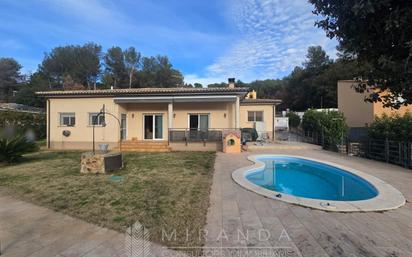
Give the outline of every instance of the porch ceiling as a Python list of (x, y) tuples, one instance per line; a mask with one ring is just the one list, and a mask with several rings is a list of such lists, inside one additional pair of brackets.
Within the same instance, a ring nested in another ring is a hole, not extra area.
[(219, 96), (213, 95), (215, 96), (180, 96), (164, 97), (158, 96), (160, 97), (116, 97), (114, 98), (114, 102), (119, 104), (126, 103), (170, 103), (175, 102), (173, 103), (180, 102), (232, 102), (236, 101), (237, 96), (229, 96), (231, 95), (223, 96)]

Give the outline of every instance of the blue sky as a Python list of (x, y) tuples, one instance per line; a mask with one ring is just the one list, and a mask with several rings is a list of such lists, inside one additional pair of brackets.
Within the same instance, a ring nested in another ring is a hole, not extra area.
[(34, 72), (46, 52), (58, 45), (81, 44), (92, 41), (101, 44), (105, 50), (114, 45), (124, 47), (134, 46), (144, 55), (153, 55), (160, 54), (169, 56), (174, 66), (183, 72), (187, 83), (199, 82), (203, 84), (226, 81), (228, 77), (235, 77), (247, 82), (255, 79), (280, 78), (290, 73), (293, 68), (303, 62), (308, 47), (312, 45), (321, 45), (332, 58), (336, 55), (336, 42), (327, 38), (322, 30), (313, 26), (316, 18), (311, 12), (312, 6), (305, 0), (133, 0), (0, 0), (0, 57), (15, 57), (24, 67), (22, 72)]

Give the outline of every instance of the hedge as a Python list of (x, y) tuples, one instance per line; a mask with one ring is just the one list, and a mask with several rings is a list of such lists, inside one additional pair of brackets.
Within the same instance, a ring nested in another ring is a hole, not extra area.
[(289, 119), (288, 118), (289, 122), (289, 127), (291, 128), (295, 128), (299, 127), (300, 123), (301, 123), (301, 119), (300, 119), (299, 115), (293, 112), (288, 112), (286, 115)]
[(37, 140), (46, 138), (46, 114), (30, 113), (25, 112), (7, 111), (0, 111), (0, 128), (11, 128), (15, 134), (24, 134), (28, 132), (34, 132), (35, 137)]
[(373, 139), (386, 139), (394, 141), (399, 141), (412, 142), (412, 113), (405, 113), (403, 116), (396, 114), (392, 116), (387, 116), (389, 115), (384, 114), (380, 117), (375, 117), (374, 123), (371, 123), (368, 129), (368, 136)]
[(319, 135), (323, 135), (324, 146), (327, 147), (332, 148), (341, 143), (342, 143), (343, 137), (346, 135), (348, 128), (345, 122), (345, 118), (341, 112), (333, 111), (323, 111), (309, 110), (305, 112), (302, 121), (302, 127), (304, 131), (309, 131), (315, 133)]

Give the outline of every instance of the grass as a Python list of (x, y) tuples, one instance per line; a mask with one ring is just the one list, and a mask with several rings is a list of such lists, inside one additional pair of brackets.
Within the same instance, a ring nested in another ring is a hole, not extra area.
[[(80, 152), (40, 152), (28, 155), (23, 163), (11, 165), (0, 166), (0, 186), (6, 187), (15, 194), (24, 199), (99, 225), (123, 232), (132, 224), (137, 221), (150, 230), (151, 240), (169, 246), (200, 246), (204, 241), (199, 235), (206, 222), (206, 216), (209, 203), (209, 193), (212, 181), (215, 153), (209, 152), (137, 153), (125, 154), (125, 168), (113, 174), (123, 179), (110, 179), (111, 174), (107, 175), (80, 174)], [(175, 230), (177, 236), (171, 240), (162, 237), (162, 229), (169, 235)], [(187, 230), (190, 234), (186, 242), (186, 234)]]

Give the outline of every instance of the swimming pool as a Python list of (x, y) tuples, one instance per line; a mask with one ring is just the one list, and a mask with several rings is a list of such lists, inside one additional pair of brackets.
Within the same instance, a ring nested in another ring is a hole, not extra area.
[(255, 163), (253, 166), (239, 169), (233, 172), (232, 177), (236, 182), (245, 188), (267, 197), (305, 206), (319, 209), (335, 211), (368, 211), (385, 210), (397, 208), (405, 204), (405, 200), (402, 194), (396, 189), (382, 180), (363, 172), (339, 165), (318, 160), (297, 156), (273, 155), (253, 155), (248, 158)]
[(344, 201), (353, 201), (369, 199), (378, 195), (378, 191), (370, 183), (363, 179), (344, 170), (332, 166), (317, 162), (300, 158), (282, 157), (268, 157), (259, 159), (265, 164), (264, 169), (250, 173), (246, 178), (253, 183), (273, 191), (302, 197), (327, 200)]

